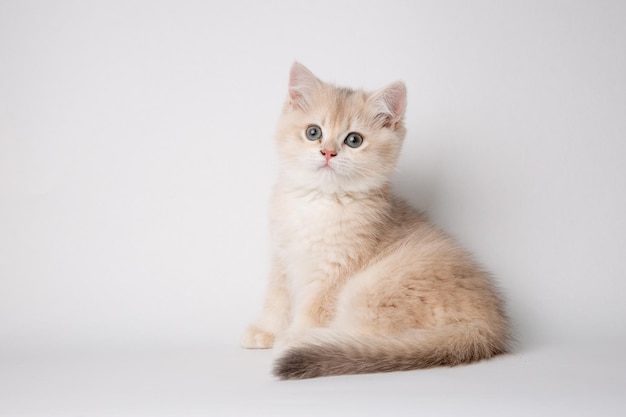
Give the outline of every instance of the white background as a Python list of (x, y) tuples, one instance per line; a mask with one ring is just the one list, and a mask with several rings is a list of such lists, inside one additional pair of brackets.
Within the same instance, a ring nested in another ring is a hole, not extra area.
[[(256, 365), (239, 374), (267, 373), (268, 354), (237, 351), (240, 332), (259, 310), (268, 267), (267, 200), (275, 174), (274, 127), (284, 98), (290, 64), (298, 59), (323, 80), (374, 90), (399, 78), (408, 85), (407, 136), (396, 178), (397, 192), (428, 213), (439, 224), (459, 238), (496, 277), (506, 297), (519, 342), (518, 359), (530, 354), (530, 364), (550, 363), (550, 355), (563, 357), (558, 348), (532, 362), (533, 355), (550, 346), (624, 346), (626, 276), (626, 4), (618, 1), (367, 1), (269, 2), (147, 1), (95, 2), (0, 1), (0, 364), (6, 365), (5, 375), (24, 375), (15, 361), (36, 356), (177, 349), (220, 349), (228, 355), (242, 355)], [(624, 360), (607, 366), (600, 379), (614, 385), (612, 377), (626, 370)], [(49, 412), (48, 406), (31, 409), (12, 402), (11, 414)], [(66, 368), (49, 363), (50, 376)], [(54, 408), (63, 415), (65, 402)]]

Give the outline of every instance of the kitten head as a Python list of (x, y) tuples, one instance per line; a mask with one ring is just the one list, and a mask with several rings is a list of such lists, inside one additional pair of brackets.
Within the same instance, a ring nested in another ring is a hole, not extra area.
[(368, 92), (335, 87), (319, 80), (303, 65), (295, 62), (290, 71), (289, 92), (278, 127), (277, 144), (282, 180), (296, 187), (338, 194), (365, 192), (379, 189), (388, 183), (395, 167), (405, 134), (403, 119), (406, 103), (406, 88), (402, 82), (395, 82), (375, 92)]

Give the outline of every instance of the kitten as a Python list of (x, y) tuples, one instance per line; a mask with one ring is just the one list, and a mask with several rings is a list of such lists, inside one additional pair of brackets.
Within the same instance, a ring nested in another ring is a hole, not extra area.
[(241, 342), (244, 348), (277, 348), (274, 375), (282, 379), (296, 379), (332, 375), (395, 371), (467, 363), (506, 352), (510, 336), (502, 303), (487, 274), (453, 239), (390, 192), (390, 182), (405, 134), (403, 120), (406, 104), (406, 87), (400, 81), (373, 93), (336, 87), (321, 81), (300, 63), (295, 63), (290, 71), (289, 92), (278, 126), (276, 137), (280, 174), (272, 195), (270, 220), (273, 252), (271, 272), (264, 310), (259, 320), (247, 329)]

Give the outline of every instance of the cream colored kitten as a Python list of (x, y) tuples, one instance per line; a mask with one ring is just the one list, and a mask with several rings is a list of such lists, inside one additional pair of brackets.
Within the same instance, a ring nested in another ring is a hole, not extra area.
[(403, 119), (406, 103), (406, 90), (403, 83), (396, 82), (374, 93), (338, 88), (320, 81), (301, 64), (295, 63), (290, 72), (289, 93), (277, 130), (276, 139), (281, 171), (271, 201), (272, 267), (264, 310), (259, 320), (248, 328), (241, 343), (245, 348), (278, 348), (274, 374), (282, 379), (303, 378), (332, 375), (407, 370), (442, 365), (454, 365), (485, 359), (508, 350), (509, 332), (501, 301), (491, 283), (488, 274), (451, 238), (390, 192), (390, 181), (405, 134)]

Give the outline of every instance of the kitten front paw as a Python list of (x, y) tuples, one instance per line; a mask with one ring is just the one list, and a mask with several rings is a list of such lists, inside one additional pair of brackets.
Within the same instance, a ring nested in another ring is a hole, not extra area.
[(241, 347), (249, 349), (265, 349), (272, 348), (274, 344), (275, 339), (275, 335), (272, 333), (264, 330), (254, 325), (250, 325), (245, 331), (241, 341)]

